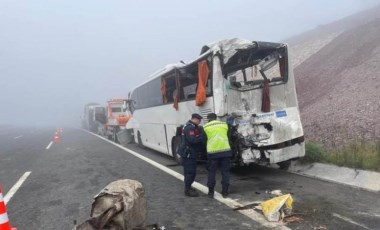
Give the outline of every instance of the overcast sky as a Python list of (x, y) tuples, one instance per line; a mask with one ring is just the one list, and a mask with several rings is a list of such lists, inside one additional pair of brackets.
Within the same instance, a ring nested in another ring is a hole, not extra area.
[(77, 125), (85, 103), (96, 102), (104, 104), (108, 98), (126, 97), (129, 90), (146, 79), (149, 75), (167, 64), (196, 58), (200, 51), (202, 45), (220, 39), (238, 37), (253, 40), (279, 41), (313, 28), (380, 4), (380, 0), (269, 0), (265, 1), (247, 0), (226, 1), (222, 0), (198, 0), (186, 1), (162, 0), (158, 1), (84, 0), (17, 0), (0, 0), (0, 124), (46, 124), (59, 125), (73, 122)]

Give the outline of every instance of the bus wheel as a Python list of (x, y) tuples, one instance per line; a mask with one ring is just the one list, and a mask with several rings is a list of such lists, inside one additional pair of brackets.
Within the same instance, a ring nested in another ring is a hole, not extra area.
[(284, 171), (288, 170), (291, 164), (291, 160), (286, 160), (288, 161), (285, 161), (277, 163), (279, 165), (279, 169), (284, 170), (286, 170)]
[(138, 144), (141, 148), (143, 145), (140, 132), (139, 131), (137, 132)]
[(177, 152), (181, 144), (181, 137), (177, 136), (173, 138), (172, 143), (172, 153), (174, 158), (178, 164), (182, 164), (182, 160), (181, 156), (177, 154)]

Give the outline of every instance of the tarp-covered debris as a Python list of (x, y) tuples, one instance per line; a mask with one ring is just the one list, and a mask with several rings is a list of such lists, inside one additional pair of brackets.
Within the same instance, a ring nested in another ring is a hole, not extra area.
[(134, 180), (126, 179), (115, 181), (106, 186), (99, 194), (94, 197), (94, 201), (92, 205), (91, 218), (76, 228), (78, 230), (95, 230), (99, 229), (120, 230), (145, 229), (145, 223), (147, 210), (146, 205), (145, 192), (141, 183)]
[(270, 221), (280, 221), (283, 217), (291, 214), (292, 208), (293, 200), (290, 194), (286, 194), (286, 195), (279, 196), (266, 201), (262, 203), (261, 204), (262, 210), (265, 217)]

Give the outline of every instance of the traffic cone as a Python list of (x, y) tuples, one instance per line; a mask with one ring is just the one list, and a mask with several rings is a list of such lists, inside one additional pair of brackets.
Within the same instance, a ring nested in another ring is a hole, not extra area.
[[(58, 135), (55, 135), (53, 139), (54, 144), (55, 143), (58, 143), (60, 139)], [(0, 228), (0, 230), (1, 230), (1, 229)]]
[(2, 189), (0, 185), (0, 230), (17, 230), (17, 228), (11, 228), (6, 210), (6, 208), (2, 193)]

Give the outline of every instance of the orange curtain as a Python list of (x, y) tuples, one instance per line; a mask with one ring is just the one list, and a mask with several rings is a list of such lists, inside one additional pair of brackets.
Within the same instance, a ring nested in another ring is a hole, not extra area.
[(205, 103), (206, 101), (207, 94), (206, 89), (207, 79), (208, 81), (209, 69), (206, 60), (201, 60), (203, 61), (198, 62), (198, 82), (196, 98), (196, 105), (199, 106)]
[(269, 80), (267, 79), (265, 79), (264, 82), (262, 94), (262, 109), (261, 107), (262, 112), (270, 112), (270, 95)]
[(168, 101), (168, 99), (166, 93), (166, 82), (164, 78), (162, 78), (161, 85), (161, 93), (163, 98), (163, 102), (165, 105)]
[(178, 111), (179, 106), (178, 105), (179, 100), (178, 99), (178, 95), (175, 95), (174, 97), (174, 101), (173, 108), (174, 108)]
[(181, 89), (180, 78), (178, 72), (176, 74), (176, 87), (177, 91), (175, 95), (174, 94), (174, 99), (173, 108), (175, 108), (178, 112), (179, 105), (180, 93)]

